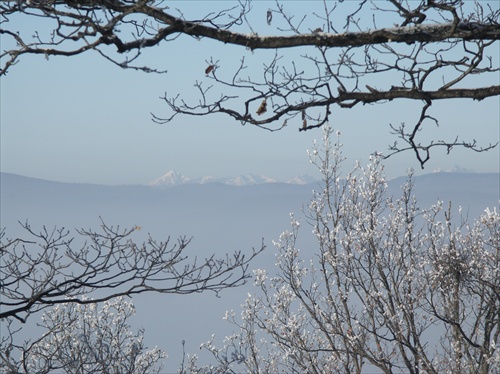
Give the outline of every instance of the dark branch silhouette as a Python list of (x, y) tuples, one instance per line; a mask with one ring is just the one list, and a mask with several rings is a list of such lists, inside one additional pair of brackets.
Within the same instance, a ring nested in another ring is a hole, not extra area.
[[(52, 305), (71, 302), (82, 304), (102, 302), (120, 296), (127, 296), (147, 292), (186, 294), (208, 291), (217, 292), (244, 284), (249, 276), (247, 269), (249, 262), (264, 249), (264, 244), (259, 250), (254, 250), (246, 256), (239, 251), (224, 258), (217, 258), (213, 255), (202, 259), (195, 257), (190, 260), (184, 252), (192, 240), (185, 237), (179, 238), (175, 244), (171, 244), (169, 239), (160, 243), (150, 237), (146, 242), (137, 243), (132, 240), (132, 235), (139, 227), (122, 230), (118, 227), (111, 227), (102, 222), (102, 231), (86, 230), (77, 230), (79, 237), (71, 236), (69, 231), (62, 228), (49, 230), (45, 227), (38, 233), (27, 223), (22, 225), (30, 238), (5, 239), (5, 231), (0, 232), (0, 252), (2, 260), (0, 267), (0, 320), (15, 318), (23, 323), (32, 314)], [(93, 297), (88, 299), (83, 296)]]
[[(0, 3), (1, 33), (6, 46), (0, 56), (0, 75), (5, 75), (24, 54), (73, 56), (93, 50), (119, 67), (157, 73), (166, 73), (168, 60), (158, 62), (158, 66), (140, 65), (143, 52), (149, 48), (174, 42), (179, 38), (191, 37), (202, 41), (207, 39), (243, 47), (242, 51), (275, 50), (274, 56), (257, 71), (248, 76), (245, 58), (234, 68), (225, 67), (208, 55), (207, 67), (200, 71), (196, 81), (199, 97), (190, 100), (180, 92), (167, 92), (163, 97), (171, 113), (153, 115), (153, 120), (159, 123), (171, 122), (177, 115), (203, 116), (222, 113), (240, 122), (275, 131), (292, 124), (302, 131), (319, 127), (330, 121), (332, 110), (402, 99), (420, 101), (425, 109), (435, 100), (467, 99), (480, 100), (500, 95), (498, 52), (498, 41), (500, 37), (500, 11), (494, 2), (479, 1), (473, 2), (433, 0), (406, 2), (398, 0), (375, 1), (323, 2), (323, 11), (303, 15), (289, 14), (285, 6), (278, 1), (261, 15), (255, 14), (252, 1), (224, 2), (225, 9), (213, 11), (201, 18), (187, 18), (182, 10), (169, 8), (168, 2), (151, 0), (13, 0)], [(390, 147), (389, 156), (409, 149), (414, 151), (422, 167), (430, 159), (430, 149), (442, 144), (450, 149), (459, 145), (479, 152), (490, 149), (497, 143), (480, 147), (473, 141), (463, 141), (453, 135), (452, 141), (436, 140), (427, 144), (420, 144), (415, 133), (427, 126), (420, 118), (410, 131), (395, 131), (407, 146), (399, 147), (397, 142)], [(17, 29), (18, 20), (44, 22), (44, 31), (27, 32)], [(263, 25), (274, 28), (270, 36), (258, 32)], [(299, 49), (304, 51), (299, 61), (292, 51)]]

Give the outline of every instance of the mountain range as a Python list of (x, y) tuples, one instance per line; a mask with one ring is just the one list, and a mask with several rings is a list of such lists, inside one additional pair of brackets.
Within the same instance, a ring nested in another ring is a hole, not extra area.
[[(247, 174), (230, 177), (222, 177), (218, 178), (210, 176), (204, 176), (196, 178), (192, 178), (180, 173), (175, 170), (169, 170), (160, 177), (147, 184), (149, 186), (160, 188), (165, 188), (188, 184), (200, 184), (217, 183), (235, 186), (241, 186), (256, 185), (270, 183), (280, 183), (302, 185), (318, 182), (318, 178), (312, 177), (311, 175), (305, 174), (286, 179), (280, 179), (263, 175), (251, 174)], [(464, 168), (460, 166), (456, 165), (448, 170), (439, 169), (433, 170), (433, 173), (449, 173), (470, 174), (474, 174), (473, 170)]]
[[(191, 179), (172, 171), (148, 185), (121, 185), (115, 186), (79, 183), (65, 183), (27, 177), (9, 173), (0, 173), (0, 226), (12, 228), (28, 219), (35, 224), (48, 225), (63, 225), (71, 227), (81, 227), (98, 221), (99, 216), (122, 225), (127, 224), (134, 225), (146, 221), (161, 233), (166, 225), (176, 233), (202, 229), (211, 237), (213, 223), (239, 231), (237, 227), (230, 227), (237, 222), (244, 221), (246, 227), (255, 226), (257, 236), (270, 233), (267, 229), (273, 228), (272, 236), (278, 234), (286, 223), (289, 212), (301, 212), (311, 199), (313, 190), (320, 190), (322, 185), (319, 181), (306, 183), (314, 178), (305, 176), (286, 182), (279, 182), (275, 179), (252, 175), (223, 179), (207, 178)], [(500, 173), (466, 173), (438, 172), (414, 176), (414, 192), (421, 207), (427, 207), (439, 200), (452, 202), (454, 207), (463, 206), (473, 218), (486, 208), (498, 206), (500, 195)], [(398, 177), (388, 181), (388, 195), (400, 196), (400, 189), (407, 177)]]
[(160, 177), (152, 181), (147, 185), (159, 188), (164, 188), (187, 184), (197, 184), (218, 183), (237, 186), (255, 185), (269, 183), (280, 183), (304, 185), (317, 181), (318, 180), (309, 175), (305, 174), (285, 180), (280, 180), (262, 175), (249, 174), (241, 175), (234, 177), (217, 178), (210, 176), (205, 176), (198, 178), (190, 178), (174, 170), (170, 170)]

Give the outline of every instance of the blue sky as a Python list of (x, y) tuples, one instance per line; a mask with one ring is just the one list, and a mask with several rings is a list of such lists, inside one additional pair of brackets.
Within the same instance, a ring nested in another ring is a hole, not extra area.
[[(305, 173), (314, 174), (315, 170), (309, 163), (306, 153), (313, 140), (321, 138), (321, 129), (298, 133), (298, 126), (290, 125), (276, 133), (240, 124), (226, 116), (196, 117), (178, 116), (174, 122), (162, 125), (151, 122), (151, 112), (161, 116), (167, 113), (167, 108), (160, 98), (165, 93), (184, 92), (185, 97), (190, 98), (195, 80), (204, 80), (205, 59), (218, 59), (222, 69), (232, 67), (243, 55), (255, 70), (270, 52), (248, 51), (243, 48), (226, 46), (212, 41), (196, 41), (183, 36), (174, 42), (143, 52), (142, 64), (164, 62), (161, 66), (169, 70), (165, 75), (148, 74), (117, 68), (94, 52), (71, 58), (58, 57), (26, 56), (1, 79), (1, 171), (60, 181), (108, 184), (145, 184), (172, 169), (192, 177), (207, 175), (219, 177), (253, 173), (279, 178), (287, 178)], [(346, 109), (333, 108), (331, 126), (342, 131), (345, 154), (351, 164), (358, 159), (364, 161), (372, 151), (385, 151), (394, 138), (389, 133), (389, 124), (410, 123), (418, 117), (420, 103), (400, 102)], [(484, 145), (500, 140), (500, 99), (496, 97), (477, 102), (462, 100), (433, 103), (431, 114), (440, 119), (441, 127), (427, 131), (429, 135), (452, 140), (456, 134), (466, 140), (474, 138)], [(482, 154), (456, 149), (448, 157), (441, 150), (435, 153), (423, 172), (451, 168), (455, 165), (480, 172), (499, 172), (500, 154), (498, 149)], [(385, 161), (388, 177), (403, 175), (409, 167), (420, 168), (410, 152)], [(188, 19), (192, 13), (204, 14), (209, 7), (223, 3), (187, 1), (179, 4)], [(274, 2), (255, 2), (255, 12), (262, 15)], [(261, 34), (271, 33), (262, 16), (255, 25)], [(300, 2), (285, 2), (291, 11), (299, 13), (303, 8)], [(285, 57), (291, 59), (305, 50), (288, 51)], [(19, 23), (19, 30), (28, 26)]]

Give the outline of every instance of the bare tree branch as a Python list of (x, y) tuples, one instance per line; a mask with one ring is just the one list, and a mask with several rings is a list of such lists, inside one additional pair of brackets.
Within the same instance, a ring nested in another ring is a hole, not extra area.
[[(49, 230), (45, 227), (38, 233), (27, 223), (22, 225), (31, 239), (5, 239), (5, 231), (1, 233), (0, 251), (2, 258), (0, 269), (1, 296), (0, 301), (0, 319), (15, 318), (24, 323), (31, 314), (53, 305), (71, 302), (82, 304), (102, 302), (120, 296), (127, 296), (147, 292), (186, 294), (207, 291), (217, 292), (244, 284), (249, 276), (247, 272), (248, 263), (259, 253), (265, 249), (264, 245), (259, 249), (253, 251), (247, 255), (237, 252), (224, 258), (217, 258), (213, 255), (203, 259), (194, 258), (190, 262), (184, 252), (192, 240), (182, 236), (175, 244), (171, 244), (169, 238), (163, 242), (158, 242), (152, 238), (141, 244), (134, 242), (131, 237), (140, 227), (122, 230), (118, 227), (111, 227), (102, 222), (102, 233), (91, 230), (78, 230), (79, 238), (70, 236), (70, 232), (64, 228)], [(92, 295), (92, 300), (83, 298), (82, 295)]]
[[(202, 17), (188, 18), (183, 10), (172, 9), (162, 0), (11, 0), (0, 3), (0, 30), (6, 46), (0, 53), (0, 75), (4, 75), (26, 54), (73, 56), (94, 50), (106, 59), (122, 68), (161, 73), (168, 71), (162, 60), (157, 67), (139, 64), (147, 48), (175, 42), (179, 38), (191, 37), (200, 40), (211, 40), (243, 47), (242, 51), (275, 50), (274, 56), (257, 71), (248, 76), (244, 56), (233, 74), (208, 55), (204, 77), (195, 82), (200, 97), (191, 101), (181, 92), (166, 93), (163, 97), (169, 110), (166, 115), (153, 114), (153, 121), (160, 123), (170, 122), (178, 115), (204, 116), (221, 113), (241, 122), (273, 131), (282, 130), (283, 124), (294, 125), (302, 132), (319, 127), (330, 121), (330, 114), (335, 108), (350, 109), (360, 104), (382, 103), (401, 99), (421, 101), (424, 109), (431, 101), (462, 99), (482, 100), (500, 95), (498, 44), (500, 37), (500, 10), (495, 2), (478, 1), (468, 2), (434, 0), (411, 2), (396, 0), (332, 3), (324, 1), (321, 7), (303, 15), (289, 13), (285, 4), (278, 1), (261, 15), (255, 14), (252, 1), (244, 0), (224, 5), (223, 10), (214, 10)], [(397, 133), (411, 148), (390, 149), (390, 155), (410, 149), (418, 156), (423, 149), (426, 154), (418, 159), (422, 167), (430, 158), (430, 151), (439, 141), (420, 145), (415, 137), (416, 131), (427, 127), (418, 119), (409, 133), (414, 135), (410, 140), (404, 131)], [(16, 28), (17, 20), (44, 22), (47, 31), (28, 32)], [(456, 141), (445, 144), (486, 151), (494, 146), (476, 147), (475, 141)], [(275, 28), (271, 36), (257, 33), (262, 25)], [(264, 100), (267, 106), (265, 112), (258, 110)], [(305, 51), (298, 59), (296, 50)]]

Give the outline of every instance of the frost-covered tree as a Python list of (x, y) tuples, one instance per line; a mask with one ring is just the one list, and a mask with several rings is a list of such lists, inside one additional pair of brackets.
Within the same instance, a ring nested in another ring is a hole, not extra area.
[[(187, 294), (205, 292), (218, 293), (226, 289), (239, 286), (245, 283), (249, 277), (248, 264), (265, 247), (250, 252), (246, 255), (238, 251), (220, 258), (210, 255), (206, 257), (188, 257), (186, 248), (191, 242), (191, 238), (181, 237), (173, 244), (168, 237), (165, 241), (158, 241), (149, 236), (144, 243), (133, 239), (141, 227), (135, 226), (130, 229), (110, 226), (101, 221), (100, 230), (86, 229), (77, 230), (76, 235), (72, 235), (70, 230), (60, 228), (36, 230), (27, 223), (23, 224), (25, 234), (16, 238), (8, 238), (5, 230), (0, 230), (0, 372), (15, 372), (20, 364), (18, 356), (27, 349), (26, 331), (33, 315), (48, 308), (63, 304), (62, 308), (46, 314), (45, 318), (68, 318), (57, 325), (54, 319), (52, 331), (64, 328), (65, 323), (84, 316), (75, 316), (79, 313), (94, 313), (97, 304), (124, 296), (132, 297), (137, 294), (152, 292), (163, 294)], [(106, 304), (104, 316), (110, 307), (122, 305), (126, 310), (126, 304)]]
[(70, 303), (57, 305), (43, 314), (42, 319), (43, 335), (38, 339), (24, 348), (19, 371), (29, 373), (112, 373), (121, 374), (160, 373), (162, 368), (161, 360), (167, 356), (165, 352), (157, 348), (146, 350), (143, 343), (144, 331), (133, 332), (128, 320), (135, 314), (135, 309), (131, 300), (127, 302), (122, 296), (112, 300), (104, 302), (101, 309), (97, 304), (80, 304)]
[(352, 172), (342, 175), (340, 167), (342, 160), (341, 147), (329, 128), (324, 132), (325, 147), (315, 146), (310, 156), (323, 175), (322, 191), (315, 193), (308, 209), (307, 219), (319, 244), (314, 252), (309, 248), (299, 249), (298, 239), (301, 223), (292, 216), (290, 230), (283, 232), (276, 244), (276, 270), (266, 269), (255, 270), (255, 292), (247, 296), (240, 314), (230, 310), (225, 317), (237, 328), (233, 335), (226, 337), (222, 348), (217, 347), (214, 339), (202, 346), (213, 353), (217, 364), (199, 369), (196, 356), (191, 356), (186, 371), (274, 373), (360, 373), (364, 372), (449, 373), (494, 373), (500, 365), (500, 216), (496, 209), (487, 209), (473, 224), (461, 219), (456, 225), (452, 224), (451, 209), (444, 209), (441, 202), (426, 210), (421, 210), (412, 194), (412, 176), (402, 188), (402, 196), (398, 199), (386, 197), (386, 183), (380, 158), (374, 155), (365, 168), (358, 164)]
[[(429, 109), (436, 101), (466, 99), (479, 100), (500, 95), (498, 49), (500, 34), (500, 11), (497, 0), (485, 1), (433, 0), (335, 1), (309, 2), (307, 6), (298, 7), (296, 2), (253, 2), (249, 0), (212, 2), (205, 12), (191, 2), (154, 0), (7, 0), (0, 2), (0, 33), (3, 47), (0, 53), (0, 76), (6, 74), (26, 55), (55, 56), (72, 56), (96, 52), (119, 67), (150, 72), (165, 72), (173, 59), (200, 59), (194, 70), (177, 72), (195, 84), (199, 98), (194, 98), (182, 88), (170, 88), (164, 97), (169, 111), (154, 117), (160, 123), (170, 122), (178, 115), (204, 116), (220, 113), (242, 123), (276, 131), (288, 124), (302, 131), (321, 126), (331, 120), (337, 110), (396, 100), (409, 100), (421, 103), (421, 111), (412, 124), (393, 127), (401, 144), (395, 143), (390, 148), (392, 154), (413, 149), (422, 167), (429, 158), (431, 148), (461, 146), (479, 151), (489, 148), (493, 145), (478, 146), (475, 141), (425, 139), (418, 131), (438, 122)], [(148, 60), (148, 52), (154, 47), (164, 47), (165, 55)], [(228, 53), (213, 52), (212, 41), (226, 46)], [(235, 51), (241, 55), (241, 61), (230, 61)], [(193, 39), (201, 42), (193, 45), (185, 44)], [(189, 53), (170, 53), (177, 48)], [(192, 56), (190, 49), (201, 49)]]

